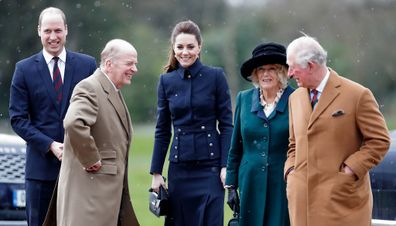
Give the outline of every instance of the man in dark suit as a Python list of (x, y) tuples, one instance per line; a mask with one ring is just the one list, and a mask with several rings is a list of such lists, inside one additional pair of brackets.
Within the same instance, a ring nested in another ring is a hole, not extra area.
[(29, 226), (41, 226), (44, 219), (60, 168), (60, 162), (62, 158), (64, 133), (63, 120), (68, 107), (71, 94), (75, 85), (81, 80), (92, 74), (96, 68), (96, 63), (93, 57), (69, 51), (64, 48), (68, 31), (65, 15), (60, 9), (51, 7), (43, 10), (40, 15), (38, 23), (38, 32), (44, 49), (36, 54), (17, 63), (15, 69), (10, 90), (10, 98), (9, 111), (11, 124), (15, 132), (27, 142), (27, 151), (25, 172), (26, 204), (27, 219)]

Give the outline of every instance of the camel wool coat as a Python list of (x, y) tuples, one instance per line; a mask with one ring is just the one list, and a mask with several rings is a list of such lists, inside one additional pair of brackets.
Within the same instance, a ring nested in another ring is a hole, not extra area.
[[(313, 111), (310, 103), (309, 90), (305, 88), (299, 88), (290, 96), (289, 103), (290, 134), (288, 154), (285, 166), (285, 173), (294, 166), (294, 171), (287, 176), (287, 194), (291, 226), (370, 226), (373, 202), (370, 184), (369, 170), (381, 162), (389, 147), (390, 141), (389, 134), (384, 119), (370, 90), (358, 84), (340, 76), (334, 71), (330, 69), (330, 76), (316, 106)], [(343, 164), (349, 166), (355, 173), (357, 177), (342, 172)]]
[[(102, 226), (134, 226), (139, 225), (136, 218), (130, 199), (127, 176), (128, 156), (132, 133), (131, 122), (127, 108), (120, 92), (116, 90), (111, 81), (98, 68), (93, 75), (80, 82), (74, 90), (69, 108), (64, 121), (65, 131), (64, 152), (60, 172), (57, 194), (56, 218), (57, 226), (85, 226), (89, 225)], [(86, 171), (83, 167), (89, 167), (101, 159), (102, 166), (98, 172), (92, 173)]]

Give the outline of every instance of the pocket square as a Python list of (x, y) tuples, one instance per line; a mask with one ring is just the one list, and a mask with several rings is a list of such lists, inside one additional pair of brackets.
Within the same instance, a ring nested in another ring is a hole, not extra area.
[(337, 117), (345, 114), (344, 110), (340, 109), (336, 110), (336, 111), (332, 113), (332, 117)]

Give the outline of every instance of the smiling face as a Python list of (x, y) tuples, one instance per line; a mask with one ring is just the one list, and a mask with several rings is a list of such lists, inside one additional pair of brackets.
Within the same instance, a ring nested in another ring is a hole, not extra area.
[(275, 93), (281, 88), (281, 84), (278, 77), (278, 69), (277, 65), (271, 64), (267, 64), (269, 65), (263, 65), (256, 68), (255, 71), (258, 81), (257, 81), (261, 90), (272, 91)]
[(111, 81), (113, 82), (117, 89), (123, 88), (122, 87), (127, 84), (130, 84), (132, 78), (137, 72), (138, 71), (137, 66), (138, 61), (137, 60), (137, 53), (135, 49), (131, 50), (121, 52), (116, 58), (110, 60), (110, 58), (106, 63), (107, 73)]
[(310, 62), (307, 63), (306, 67), (301, 66), (301, 65), (296, 62), (294, 55), (288, 55), (287, 58), (287, 64), (289, 65), (288, 72), (288, 76), (291, 78), (295, 79), (296, 82), (299, 87), (311, 88), (312, 89), (317, 88), (316, 83), (313, 79), (312, 72), (312, 63)]
[(199, 56), (200, 50), (201, 52), (201, 47), (198, 43), (196, 37), (192, 34), (180, 33), (182, 34), (177, 35), (175, 39), (175, 42), (173, 48), (175, 55), (175, 57), (179, 63), (183, 68), (187, 68), (191, 66), (196, 60)]
[(58, 56), (63, 49), (66, 41), (66, 37), (68, 32), (67, 28), (61, 15), (54, 13), (45, 13), (42, 18), (41, 23), (38, 27), (38, 35), (40, 36), (42, 45), (47, 52), (54, 56)]

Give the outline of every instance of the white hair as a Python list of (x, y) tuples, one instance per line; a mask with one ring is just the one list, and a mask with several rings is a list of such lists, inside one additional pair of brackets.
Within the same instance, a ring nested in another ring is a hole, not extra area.
[(112, 60), (112, 61), (116, 60), (118, 56), (126, 51), (136, 51), (134, 47), (128, 42), (124, 40), (120, 39), (113, 39), (108, 42), (107, 43), (101, 53), (101, 59), (100, 66), (102, 69), (105, 65), (106, 60)]
[(327, 56), (327, 52), (319, 43), (316, 39), (307, 35), (305, 35), (294, 40), (288, 45), (287, 50), (287, 56), (292, 55), (294, 56), (295, 62), (297, 64), (304, 68), (307, 66), (309, 61), (313, 61), (321, 65), (326, 66)]

